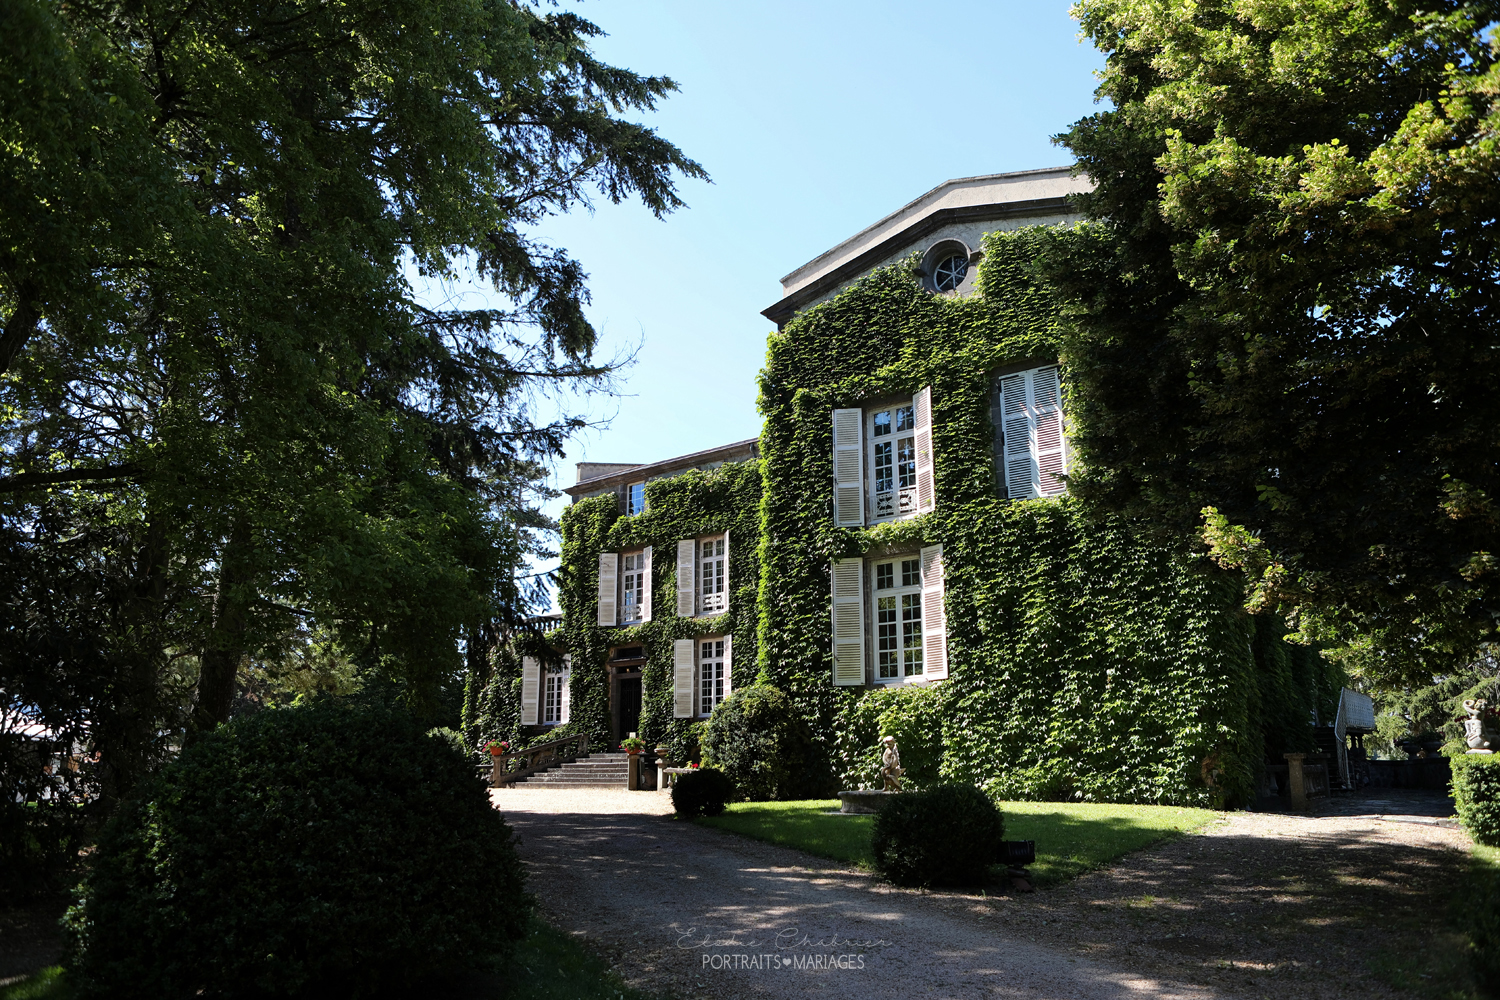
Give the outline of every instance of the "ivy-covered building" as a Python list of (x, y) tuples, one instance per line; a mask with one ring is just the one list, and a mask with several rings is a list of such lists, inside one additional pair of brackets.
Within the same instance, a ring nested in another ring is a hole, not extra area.
[(1063, 238), (1077, 220), (1065, 199), (1088, 182), (1064, 168), (949, 181), (791, 273), (766, 316), (776, 324), (760, 380), (761, 438), (649, 465), (586, 464), (563, 519), (562, 626), (553, 641), (570, 655), (571, 675), (529, 657), (519, 679), (523, 731), (557, 724), (614, 742), (631, 731), (685, 753), (698, 723), (736, 687), (763, 682), (785, 690), (815, 735), (821, 784), (849, 786), (872, 778), (877, 736), (894, 733), (915, 781), (969, 780), (1007, 797), (1231, 804), (1249, 799), (1265, 754), (1307, 748), (1307, 715), (1337, 691), (1314, 654), (1280, 643), (1277, 628), (1243, 614), (1237, 584), (1207, 563), (1151, 545), (1131, 524), (1087, 522), (1067, 495), (1067, 410), (1052, 309), (1026, 271), (1040, 241)]

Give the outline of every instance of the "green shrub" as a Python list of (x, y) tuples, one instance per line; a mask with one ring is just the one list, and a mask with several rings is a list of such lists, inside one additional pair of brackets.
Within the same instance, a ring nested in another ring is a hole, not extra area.
[(691, 773), (678, 775), (671, 796), (674, 809), (679, 817), (691, 820), (701, 815), (714, 816), (722, 814), (735, 792), (734, 784), (723, 772), (712, 768), (701, 768)]
[(0, 885), (4, 885), (7, 901), (14, 902), (36, 895), (57, 891), (71, 883), (70, 873), (88, 834), (87, 810), (79, 804), (67, 802), (18, 802), (4, 798), (0, 803)]
[(462, 733), (450, 728), (439, 727), (428, 730), (427, 735), (443, 741), (461, 756), (468, 757), (468, 751)]
[(491, 806), (469, 763), (443, 739), (430, 738), (406, 711), (367, 700), (349, 702), (323, 696), (301, 705), (249, 715), (202, 737), (120, 810), (103, 831), (78, 903), (69, 911), (70, 977), (83, 997), (176, 999), (201, 995), (367, 995), (378, 988), (408, 988), (427, 978), (485, 964), (524, 935), (531, 908), (510, 829)]
[(773, 687), (758, 685), (737, 690), (714, 710), (704, 730), (702, 747), (705, 759), (725, 773), (743, 798), (753, 801), (786, 800), (812, 797), (809, 768), (813, 754), (812, 735), (786, 694)]
[(889, 800), (874, 820), (871, 845), (877, 871), (899, 885), (915, 886), (969, 884), (983, 882), (991, 865), (1000, 860), (1004, 835), (1003, 815), (983, 792), (973, 786), (949, 784), (918, 792), (903, 793)]
[(838, 730), (838, 767), (842, 788), (881, 788), (882, 747), (879, 741), (885, 736), (896, 737), (904, 773), (902, 780), (902, 789), (917, 790), (939, 784), (943, 748), (943, 704), (941, 687), (933, 685), (903, 685), (876, 689), (866, 694), (851, 706)]
[(1449, 759), (1452, 766), (1452, 791), (1460, 821), (1478, 843), (1500, 847), (1500, 755), (1471, 755), (1460, 753)]

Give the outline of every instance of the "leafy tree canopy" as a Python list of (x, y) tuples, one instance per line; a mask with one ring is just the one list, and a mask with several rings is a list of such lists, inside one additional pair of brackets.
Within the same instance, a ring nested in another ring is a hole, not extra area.
[(1500, 500), (1500, 346), (1497, 221), (1500, 204), (1500, 75), (1494, 30), (1500, 3), (1447, 0), (1080, 0), (1073, 12), (1107, 60), (1097, 95), (1111, 105), (1059, 137), (1098, 185), (1081, 203), (1095, 222), (1084, 245), (1059, 243), (1042, 266), (1068, 305), (1065, 359), (1070, 373), (1076, 441), (1085, 469), (1073, 478), (1073, 491), (1106, 508), (1133, 510), (1174, 532), (1206, 526), (1218, 557), (1252, 571), (1256, 605), (1294, 612), (1305, 636), (1354, 642), (1373, 676), (1427, 678), (1445, 657), (1466, 657), (1496, 633)]
[[(367, 670), (399, 677), (419, 708), (457, 668), (462, 634), (528, 613), (528, 592), (515, 571), (550, 526), (534, 509), (545, 467), (582, 420), (539, 405), (553, 387), (607, 388), (610, 366), (594, 361), (583, 267), (532, 234), (539, 221), (594, 199), (638, 199), (659, 216), (681, 206), (677, 182), (707, 174), (672, 144), (621, 115), (653, 108), (675, 83), (600, 63), (587, 46), (600, 29), (578, 17), (516, 0), (14, 0), (0, 15), (0, 506), (10, 578), (28, 582), (5, 623), (27, 655), (0, 656), (0, 687), (41, 710), (24, 691), (45, 671), (89, 685), (84, 656), (106, 651), (132, 685), (73, 699), (83, 713), (120, 710), (152, 737), (174, 717), (165, 680), (183, 665), (196, 679), (191, 715), (201, 730), (226, 719), (245, 664), (285, 661), (288, 647), (315, 635)], [(477, 279), (494, 287), (504, 308), (448, 310), (418, 301), (418, 278)], [(97, 630), (97, 643), (57, 634), (46, 615), (62, 606)], [(109, 551), (58, 554), (96, 537)]]

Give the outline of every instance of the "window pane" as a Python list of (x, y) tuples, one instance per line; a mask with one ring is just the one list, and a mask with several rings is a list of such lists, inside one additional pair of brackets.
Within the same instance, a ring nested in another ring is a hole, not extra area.
[(876, 566), (876, 590), (889, 589), (894, 586), (894, 563), (883, 563)]
[(913, 406), (905, 406), (897, 410), (897, 431), (913, 430), (915, 426), (914, 411)]
[(874, 445), (874, 465), (875, 488), (877, 493), (890, 491), (893, 487), (892, 443), (888, 441)]
[(920, 560), (902, 560), (902, 587), (908, 587), (921, 586)]
[(891, 411), (882, 411), (874, 414), (873, 421), (873, 434), (878, 437), (888, 435), (891, 433)]
[(897, 641), (897, 599), (893, 597), (877, 598), (877, 657), (878, 677), (887, 679), (900, 677), (900, 656)]
[(898, 448), (898, 462), (899, 484), (902, 488), (914, 487), (916, 482), (915, 463), (915, 448), (914, 439), (910, 438), (899, 439)]
[(921, 601), (918, 594), (902, 596), (903, 659), (905, 676), (914, 676), (923, 674), (922, 647)]

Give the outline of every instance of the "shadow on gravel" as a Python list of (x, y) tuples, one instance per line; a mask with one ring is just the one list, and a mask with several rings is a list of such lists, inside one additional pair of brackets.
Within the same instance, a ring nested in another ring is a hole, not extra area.
[(1468, 859), (1461, 838), (1442, 828), (1374, 821), (1328, 819), (1293, 822), (1284, 834), (1192, 836), (1121, 860), (1112, 868), (1040, 897), (1028, 909), (1031, 920), (1047, 920), (1048, 938), (1067, 938), (1074, 948), (1103, 960), (1132, 964), (1253, 995), (1328, 997), (1356, 996), (1466, 997), (1475, 988), (1454, 906), (1461, 904)]

